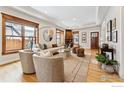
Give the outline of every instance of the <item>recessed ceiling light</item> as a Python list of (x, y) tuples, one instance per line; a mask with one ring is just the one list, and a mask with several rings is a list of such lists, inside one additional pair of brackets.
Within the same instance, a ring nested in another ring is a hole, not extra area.
[(73, 18), (73, 21), (77, 20), (75, 19), (77, 18)]
[(61, 22), (64, 23), (64, 21)]
[(44, 11), (45, 14), (47, 14), (47, 11)]

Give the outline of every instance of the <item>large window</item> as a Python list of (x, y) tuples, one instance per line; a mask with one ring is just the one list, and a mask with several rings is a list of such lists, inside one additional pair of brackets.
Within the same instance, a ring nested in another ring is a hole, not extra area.
[(22, 19), (12, 16), (5, 14), (2, 13), (2, 38), (3, 36), (2, 41), (2, 54), (16, 53), (18, 50), (26, 48), (26, 47), (29, 42), (30, 41), (32, 40), (34, 44), (38, 42), (38, 25), (39, 24), (35, 23)]
[(61, 32), (57, 32), (56, 35), (57, 46), (58, 45), (62, 44), (61, 43)]
[(61, 45), (64, 44), (64, 31), (57, 29), (56, 32), (56, 41), (57, 45)]
[(37, 40), (35, 39), (37, 38), (36, 33), (36, 28), (27, 26), (24, 26), (24, 32), (25, 30), (24, 35), (24, 46), (25, 48), (27, 44), (28, 46), (28, 42), (32, 40), (33, 42), (33, 44), (35, 44)]
[(78, 45), (79, 43), (79, 32), (73, 32), (73, 43), (74, 45)]

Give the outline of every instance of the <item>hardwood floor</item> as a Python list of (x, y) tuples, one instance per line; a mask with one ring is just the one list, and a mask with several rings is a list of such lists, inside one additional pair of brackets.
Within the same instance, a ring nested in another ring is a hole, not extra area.
[(11, 64), (9, 64), (2, 66), (0, 66), (0, 82), (36, 82), (37, 81), (36, 78), (35, 74), (29, 75), (27, 75), (23, 74), (21, 66), (21, 64), (19, 61)]
[(124, 80), (120, 79), (118, 75), (116, 74), (110, 74), (105, 72), (101, 69), (98, 67), (97, 62), (95, 58), (95, 56), (97, 52), (96, 50), (92, 50), (91, 53), (91, 58), (89, 66), (88, 73), (87, 82), (124, 82)]
[[(36, 75), (34, 74), (31, 75), (27, 75), (23, 74), (21, 66), (21, 63), (20, 62), (16, 62), (14, 63), (2, 66), (0, 66), (0, 82), (37, 82)], [(118, 75), (116, 74), (109, 74), (98, 68), (97, 63), (97, 61), (95, 59), (96, 51), (94, 50), (92, 50), (91, 53), (90, 61), (88, 69), (87, 80), (87, 82), (124, 82), (124, 80), (120, 79)], [(87, 51), (90, 53), (90, 50)], [(75, 80), (78, 81), (80, 80)]]

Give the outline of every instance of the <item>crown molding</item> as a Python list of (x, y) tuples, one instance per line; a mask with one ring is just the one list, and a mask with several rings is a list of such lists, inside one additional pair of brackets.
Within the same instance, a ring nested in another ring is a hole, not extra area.
[(64, 29), (64, 28), (56, 24), (58, 22), (56, 20), (49, 18), (45, 15), (37, 11), (29, 6), (19, 6), (21, 7), (17, 6), (3, 6), (3, 8), (7, 8), (12, 9), (19, 12), (23, 13), (30, 16), (39, 20), (42, 22), (42, 21), (49, 24), (59, 27)]
[[(60, 22), (57, 20), (51, 18), (44, 14), (43, 14), (40, 12), (36, 10), (29, 6), (3, 6), (5, 7), (12, 8), (10, 9), (15, 9), (15, 10), (31, 16), (40, 20), (44, 22), (49, 23), (58, 27), (63, 28), (61, 29), (66, 29), (66, 26), (65, 26)], [(92, 24), (83, 25), (83, 26), (77, 29), (75, 27), (74, 29), (72, 28), (74, 30), (78, 30), (87, 28), (96, 27), (101, 25), (104, 19), (107, 14), (110, 7), (108, 6), (98, 6), (96, 10), (96, 23)]]
[(103, 21), (105, 18), (110, 8), (110, 6), (98, 6), (97, 8), (96, 21), (97, 23), (95, 24), (100, 25), (104, 22)]

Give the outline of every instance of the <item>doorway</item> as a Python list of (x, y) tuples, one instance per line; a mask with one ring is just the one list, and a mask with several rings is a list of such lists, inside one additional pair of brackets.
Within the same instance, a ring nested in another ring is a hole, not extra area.
[(99, 32), (91, 32), (91, 49), (98, 49), (99, 45)]

